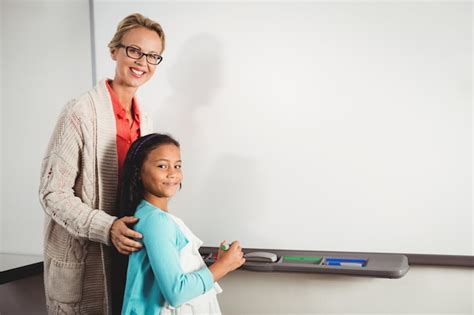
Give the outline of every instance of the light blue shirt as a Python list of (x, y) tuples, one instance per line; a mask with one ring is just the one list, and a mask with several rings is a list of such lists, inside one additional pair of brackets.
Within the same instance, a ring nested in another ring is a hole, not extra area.
[(143, 200), (137, 208), (135, 215), (139, 220), (134, 229), (143, 235), (143, 248), (129, 256), (129, 261), (122, 313), (122, 315), (129, 314), (151, 315), (159, 314), (166, 301), (171, 306), (176, 307), (188, 301), (205, 293), (214, 286), (213, 276), (207, 267), (191, 273), (184, 273), (181, 267), (179, 251), (189, 242), (179, 228), (179, 227), (167, 213)]

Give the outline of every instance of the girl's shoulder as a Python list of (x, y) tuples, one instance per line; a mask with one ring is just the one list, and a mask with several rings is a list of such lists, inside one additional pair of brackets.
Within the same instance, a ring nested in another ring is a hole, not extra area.
[(178, 225), (168, 213), (150, 205), (146, 205), (141, 207), (139, 206), (134, 216), (140, 219), (134, 227), (135, 230), (143, 235), (143, 239), (145, 246), (148, 246), (147, 241), (155, 242), (157, 240), (165, 242), (169, 241), (174, 244), (177, 244), (178, 248), (182, 248), (187, 242), (186, 238)]
[(139, 225), (144, 228), (152, 226), (154, 228), (158, 227), (162, 228), (166, 228), (167, 230), (172, 229), (176, 229), (176, 224), (169, 214), (161, 209), (156, 207), (144, 200), (138, 205), (138, 206), (136, 211), (134, 215), (135, 217), (139, 218)]

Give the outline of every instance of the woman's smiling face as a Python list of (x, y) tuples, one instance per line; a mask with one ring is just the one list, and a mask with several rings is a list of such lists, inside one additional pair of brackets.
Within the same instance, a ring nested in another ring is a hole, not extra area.
[[(116, 61), (116, 70), (114, 82), (124, 86), (138, 88), (149, 80), (153, 75), (156, 69), (156, 65), (149, 64), (146, 60), (146, 55), (139, 59), (134, 59), (127, 56), (126, 48), (114, 48), (111, 54), (112, 59)], [(121, 42), (122, 46), (130, 46), (143, 52), (148, 54), (151, 53), (160, 55), (162, 50), (162, 43), (160, 37), (155, 31), (142, 27), (137, 27), (130, 30), (123, 35)]]

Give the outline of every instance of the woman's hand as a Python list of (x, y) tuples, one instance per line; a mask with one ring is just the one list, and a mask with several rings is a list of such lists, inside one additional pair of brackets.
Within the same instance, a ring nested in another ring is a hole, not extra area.
[(142, 244), (133, 239), (141, 239), (142, 235), (134, 230), (129, 228), (127, 225), (135, 224), (139, 219), (135, 217), (128, 216), (115, 220), (113, 224), (110, 231), (111, 240), (113, 244), (116, 248), (119, 253), (126, 255), (139, 250), (142, 248)]
[[(217, 261), (209, 267), (210, 270), (214, 277), (214, 281), (218, 281), (228, 273), (235, 270), (241, 266), (245, 263), (245, 259), (243, 258), (243, 254), (242, 249), (238, 241), (231, 242), (230, 248), (226, 251), (224, 251), (220, 248), (219, 248)], [(225, 244), (225, 240), (221, 245)]]

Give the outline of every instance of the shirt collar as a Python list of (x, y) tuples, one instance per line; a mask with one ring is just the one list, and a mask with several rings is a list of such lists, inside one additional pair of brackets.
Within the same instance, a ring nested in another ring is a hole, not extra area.
[[(110, 95), (113, 107), (114, 113), (115, 115), (121, 119), (125, 118), (126, 116), (126, 111), (121, 105), (117, 95), (113, 89), (112, 88), (109, 81), (112, 81), (110, 80), (106, 80), (106, 85)], [(139, 124), (140, 120), (140, 112), (138, 104), (135, 97), (133, 97), (132, 102), (132, 111), (134, 114), (134, 120), (138, 122)]]

